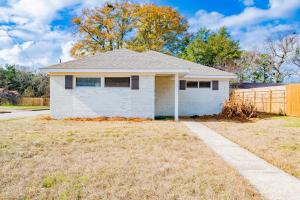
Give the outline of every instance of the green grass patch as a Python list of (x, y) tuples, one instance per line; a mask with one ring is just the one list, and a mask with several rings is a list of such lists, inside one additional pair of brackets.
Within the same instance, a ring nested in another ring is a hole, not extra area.
[(39, 110), (46, 110), (50, 108), (46, 106), (32, 106), (16, 105), (1, 105), (0, 108), (0, 110), (10, 109), (21, 110), (26, 110), (30, 111)]
[(20, 120), (27, 118), (25, 117), (18, 117), (14, 118), (7, 119), (3, 118), (5, 119), (0, 119), (0, 122), (6, 122)]
[(46, 188), (50, 188), (54, 186), (59, 183), (61, 183), (65, 181), (66, 181), (66, 177), (63, 175), (55, 175), (51, 176), (47, 176), (43, 179), (42, 183), (42, 187)]
[(281, 120), (285, 122), (285, 124), (283, 124), (283, 127), (289, 127), (300, 128), (300, 118), (296, 117), (282, 116), (274, 116), (276, 117), (272, 117), (272, 119)]
[(267, 136), (269, 134), (265, 132), (258, 132), (254, 134), (257, 136)]
[(300, 128), (300, 118), (292, 117), (290, 117), (284, 121), (286, 121), (286, 124), (284, 124), (284, 127), (289, 127)]
[(277, 147), (281, 150), (288, 151), (299, 151), (300, 149), (300, 145), (298, 144), (282, 144)]
[(155, 120), (174, 120), (174, 117), (172, 116), (155, 116)]
[(289, 120), (287, 119), (292, 118), (288, 116), (276, 115), (277, 116), (272, 116), (271, 119), (275, 119), (282, 120), (280, 119), (285, 120)]

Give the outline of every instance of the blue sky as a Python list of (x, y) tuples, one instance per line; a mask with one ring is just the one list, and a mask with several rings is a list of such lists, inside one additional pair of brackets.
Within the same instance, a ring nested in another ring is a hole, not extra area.
[[(105, 1), (101, 0), (0, 0), (0, 64), (9, 63), (35, 67), (35, 68), (52, 64), (57, 63), (60, 58), (64, 61), (70, 60), (69, 49), (76, 40), (76, 36), (72, 35), (71, 18), (80, 12), (82, 8), (99, 6)], [(166, 5), (174, 7), (179, 10), (181, 14), (187, 18), (190, 24), (190, 31), (195, 31), (201, 27), (206, 27), (215, 30), (222, 26), (227, 26), (233, 38), (240, 41), (241, 48), (249, 50), (254, 49), (263, 49), (263, 45), (267, 37), (282, 31), (296, 31), (299, 35), (300, 29), (300, 0), (193, 0), (135, 0), (138, 2), (152, 2), (161, 5)]]

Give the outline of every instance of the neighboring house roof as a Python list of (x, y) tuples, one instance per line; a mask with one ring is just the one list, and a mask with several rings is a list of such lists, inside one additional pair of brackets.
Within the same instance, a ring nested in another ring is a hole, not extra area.
[(159, 72), (165, 70), (176, 72), (185, 73), (187, 77), (193, 78), (194, 77), (209, 77), (214, 76), (219, 77), (236, 78), (235, 74), (227, 72), (185, 60), (154, 51), (149, 51), (141, 53), (133, 51), (126, 49), (118, 49), (120, 50), (115, 50), (97, 54), (97, 55), (85, 57), (81, 59), (66, 62), (42, 68), (41, 69), (46, 72), (57, 72), (62, 71), (66, 72), (72, 70), (76, 71), (89, 70), (93, 71), (100, 70), (112, 71), (112, 72), (120, 70), (123, 71), (129, 70), (138, 72), (144, 70), (144, 71)]
[(284, 86), (287, 84), (281, 83), (241, 83), (239, 84), (238, 84), (234, 87), (241, 89), (247, 89), (260, 88), (271, 87), (280, 86)]

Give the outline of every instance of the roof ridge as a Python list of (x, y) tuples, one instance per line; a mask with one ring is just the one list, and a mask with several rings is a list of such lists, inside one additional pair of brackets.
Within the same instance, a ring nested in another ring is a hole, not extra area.
[(127, 48), (118, 48), (120, 49), (115, 49), (107, 51), (101, 52), (96, 52), (96, 54), (92, 55), (87, 55), (83, 57), (75, 59), (60, 63), (55, 64), (45, 67), (40, 67), (42, 68), (46, 68), (52, 66), (57, 66), (57, 65), (70, 63), (78, 61), (82, 61), (92, 58), (103, 55), (108, 54), (110, 54), (114, 52), (119, 52), (117, 51), (121, 52), (121, 51), (134, 53), (139, 54), (141, 53), (139, 52), (138, 52), (131, 50)]
[[(218, 71), (229, 73), (230, 73), (232, 72), (228, 72), (224, 70), (219, 69), (212, 67), (207, 66), (197, 63), (187, 60), (183, 59), (184, 58), (179, 58), (175, 56), (170, 55), (156, 51), (152, 50), (148, 50), (148, 51), (143, 52), (143, 54), (150, 53), (152, 52), (160, 55), (161, 54), (165, 56), (170, 57), (173, 59), (175, 59), (179, 60), (193, 64), (196, 64), (202, 66), (200, 67), (208, 68), (213, 70)], [(171, 63), (174, 64), (179, 67), (183, 67), (181, 65), (176, 63)], [(166, 62), (169, 63), (171, 62)]]

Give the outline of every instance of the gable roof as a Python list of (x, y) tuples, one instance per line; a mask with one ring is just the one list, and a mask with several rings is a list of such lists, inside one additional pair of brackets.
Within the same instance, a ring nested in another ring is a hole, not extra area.
[(58, 72), (62, 70), (66, 71), (75, 70), (111, 70), (112, 72), (116, 70), (129, 70), (133, 71), (150, 70), (154, 72), (156, 71), (165, 70), (185, 73), (189, 76), (196, 76), (194, 77), (203, 76), (224, 76), (234, 78), (237, 76), (235, 74), (227, 72), (185, 60), (154, 51), (149, 51), (141, 53), (133, 51), (126, 49), (120, 49), (102, 53), (92, 56), (85, 57), (81, 59), (66, 62), (42, 68), (41, 69), (46, 72)]

